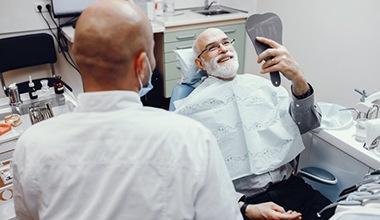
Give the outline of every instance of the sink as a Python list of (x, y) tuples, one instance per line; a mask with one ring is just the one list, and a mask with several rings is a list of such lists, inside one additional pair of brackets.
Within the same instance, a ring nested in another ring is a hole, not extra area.
[(215, 10), (208, 10), (198, 11), (194, 11), (194, 12), (208, 16), (216, 15), (227, 14), (228, 14), (232, 12), (228, 11), (222, 9), (219, 9)]
[(336, 104), (330, 103), (319, 102), (318, 104), (322, 113), (322, 119), (320, 128), (331, 130), (338, 129), (343, 129), (351, 125), (352, 125), (353, 119), (352, 113), (348, 111), (344, 111), (345, 107)]
[(225, 14), (236, 13), (239, 11), (231, 8), (230, 8), (222, 6), (212, 6), (207, 10), (202, 7), (200, 8), (195, 8), (190, 11), (207, 16), (221, 15)]

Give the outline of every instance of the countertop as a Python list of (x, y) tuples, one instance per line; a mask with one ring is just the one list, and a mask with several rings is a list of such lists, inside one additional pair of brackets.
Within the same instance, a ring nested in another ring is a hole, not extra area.
[(319, 137), (352, 157), (364, 164), (373, 169), (380, 169), (380, 154), (375, 150), (367, 150), (363, 147), (364, 143), (357, 142), (354, 137), (355, 131), (355, 122), (346, 128), (336, 130), (318, 129), (314, 131), (313, 130), (313, 134)]
[[(64, 26), (66, 27), (62, 27), (62, 32), (63, 34), (69, 42), (73, 43), (74, 42), (74, 38), (75, 30), (72, 26)], [(151, 21), (152, 28), (154, 33), (159, 33), (164, 32), (165, 28), (165, 27), (158, 23), (153, 21)]]
[(191, 11), (191, 9), (179, 9), (181, 10), (176, 10), (174, 15), (166, 15), (156, 16), (155, 21), (160, 24), (164, 26), (166, 28), (189, 25), (207, 23), (225, 21), (240, 19), (245, 19), (248, 17), (248, 13), (243, 11), (237, 10), (236, 9), (236, 13), (223, 14), (219, 15), (208, 16), (204, 15)]

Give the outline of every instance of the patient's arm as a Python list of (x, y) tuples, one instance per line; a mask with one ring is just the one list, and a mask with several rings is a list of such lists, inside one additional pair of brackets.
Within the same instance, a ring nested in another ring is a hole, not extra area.
[(301, 219), (301, 213), (300, 213), (293, 211), (286, 211), (280, 206), (272, 202), (265, 202), (267, 203), (254, 204), (248, 205), (245, 214), (245, 216), (252, 220), (260, 219), (270, 219), (289, 220), (297, 220)]
[(309, 83), (309, 92), (304, 96), (306, 97), (295, 97), (293, 93), (292, 96), (292, 102), (291, 102), (289, 111), (292, 116), (293, 119), (297, 125), (301, 133), (302, 134), (320, 126), (321, 116), (321, 114), (319, 108), (315, 102), (314, 91), (311, 85)]

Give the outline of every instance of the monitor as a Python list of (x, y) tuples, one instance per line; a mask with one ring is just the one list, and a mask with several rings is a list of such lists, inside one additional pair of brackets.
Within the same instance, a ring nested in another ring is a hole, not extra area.
[(55, 18), (68, 17), (76, 16), (80, 15), (81, 12), (91, 4), (97, 0), (51, 0), (52, 4), (53, 14)]

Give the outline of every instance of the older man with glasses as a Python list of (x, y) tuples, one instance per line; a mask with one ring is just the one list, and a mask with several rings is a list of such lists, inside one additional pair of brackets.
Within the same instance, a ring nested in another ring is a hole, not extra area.
[[(293, 175), (296, 168), (296, 157), (304, 148), (301, 135), (319, 126), (321, 116), (315, 104), (313, 87), (306, 80), (299, 66), (289, 53), (285, 47), (269, 39), (257, 37), (258, 42), (267, 44), (270, 48), (261, 53), (257, 59), (258, 64), (263, 61), (261, 73), (280, 71), (284, 77), (292, 82), (291, 89), (292, 93), (291, 98), (283, 86), (274, 87), (268, 79), (250, 74), (237, 74), (238, 66), (238, 57), (233, 45), (235, 39), (230, 39), (222, 30), (214, 28), (209, 28), (200, 34), (194, 43), (193, 49), (196, 54), (195, 63), (199, 68), (207, 72), (208, 77), (187, 97), (174, 103), (177, 113), (188, 116), (199, 121), (211, 130), (216, 137), (236, 190), (239, 195), (241, 211), (245, 219), (300, 219), (317, 219), (316, 213), (331, 202), (300, 178)], [(330, 213), (324, 213), (321, 219), (328, 219), (333, 213), (332, 209)]]

